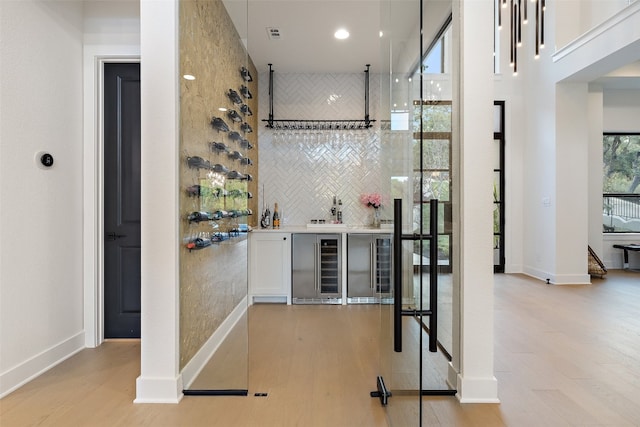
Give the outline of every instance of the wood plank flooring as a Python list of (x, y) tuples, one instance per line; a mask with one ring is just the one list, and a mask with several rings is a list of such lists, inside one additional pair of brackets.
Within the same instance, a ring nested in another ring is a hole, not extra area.
[[(338, 426), (388, 426), (385, 411), (368, 393), (374, 388), (379, 369), (379, 310), (368, 306), (308, 306), (254, 305), (249, 314), (249, 397), (186, 397), (177, 405), (133, 404), (136, 378), (139, 374), (139, 341), (113, 341), (95, 349), (86, 349), (0, 401), (0, 426)], [(498, 380), (500, 404), (461, 404), (453, 397), (424, 397), (423, 426), (524, 426), (640, 426), (640, 273), (616, 270), (591, 285), (577, 286), (553, 286), (518, 275), (495, 275), (495, 373)], [(393, 396), (390, 401), (402, 418), (395, 426), (417, 426), (415, 398)], [(267, 392), (267, 397), (254, 397), (254, 392)]]

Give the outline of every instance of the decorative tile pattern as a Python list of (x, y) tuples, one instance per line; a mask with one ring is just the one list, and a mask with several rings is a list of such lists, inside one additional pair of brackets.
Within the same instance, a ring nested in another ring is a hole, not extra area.
[[(259, 133), (260, 149), (259, 175), (260, 179), (259, 198), (260, 208), (269, 205), (272, 211), (274, 202), (278, 202), (285, 225), (304, 225), (311, 219), (330, 219), (333, 195), (342, 200), (343, 222), (356, 225), (365, 225), (371, 222), (371, 209), (363, 206), (358, 199), (362, 193), (379, 192), (387, 197), (381, 216), (388, 219), (392, 214), (389, 198), (392, 157), (381, 141), (379, 124), (367, 131), (275, 131), (262, 126)], [(364, 74), (279, 74), (274, 74), (274, 119), (308, 119), (327, 120), (364, 119)], [(260, 74), (260, 119), (267, 119), (269, 110), (268, 73)], [(375, 119), (379, 103), (379, 77), (371, 74), (370, 87), (370, 118)]]

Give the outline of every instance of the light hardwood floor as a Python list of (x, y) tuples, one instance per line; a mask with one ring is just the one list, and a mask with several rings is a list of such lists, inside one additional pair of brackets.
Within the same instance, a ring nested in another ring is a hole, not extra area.
[[(369, 394), (374, 388), (379, 365), (378, 312), (370, 307), (256, 305), (250, 309), (249, 397), (186, 397), (177, 405), (134, 404), (135, 380), (139, 373), (139, 343), (135, 341), (108, 342), (98, 348), (85, 350), (29, 383), (0, 401), (0, 426), (363, 426), (387, 426), (385, 412)], [(613, 270), (603, 279), (595, 279), (591, 286), (553, 286), (518, 275), (495, 275), (495, 374), (498, 380), (500, 404), (459, 404), (454, 397), (424, 397), (423, 426), (640, 426), (640, 273)], [(408, 408), (400, 426), (417, 425)], [(402, 407), (405, 397), (395, 396), (396, 405)], [(268, 397), (254, 397), (254, 392), (267, 392)]]

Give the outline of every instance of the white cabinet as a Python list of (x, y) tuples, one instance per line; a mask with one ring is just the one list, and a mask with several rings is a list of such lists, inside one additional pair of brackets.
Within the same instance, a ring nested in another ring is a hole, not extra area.
[(250, 233), (249, 244), (249, 298), (250, 304), (257, 302), (285, 302), (291, 305), (291, 233), (272, 231)]

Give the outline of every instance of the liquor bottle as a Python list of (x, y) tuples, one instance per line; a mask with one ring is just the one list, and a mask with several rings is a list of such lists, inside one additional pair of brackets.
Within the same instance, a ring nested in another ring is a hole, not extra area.
[(337, 213), (337, 200), (335, 194), (333, 197), (333, 204), (331, 210), (331, 217), (332, 215), (331, 223), (333, 224), (337, 223), (336, 217)]
[(280, 218), (278, 210), (278, 203), (274, 203), (274, 207), (273, 218), (272, 223), (273, 229), (279, 229), (280, 227)]
[(264, 228), (269, 228), (270, 224), (270, 211), (268, 207), (263, 211), (263, 213), (261, 219), (261, 227)]

